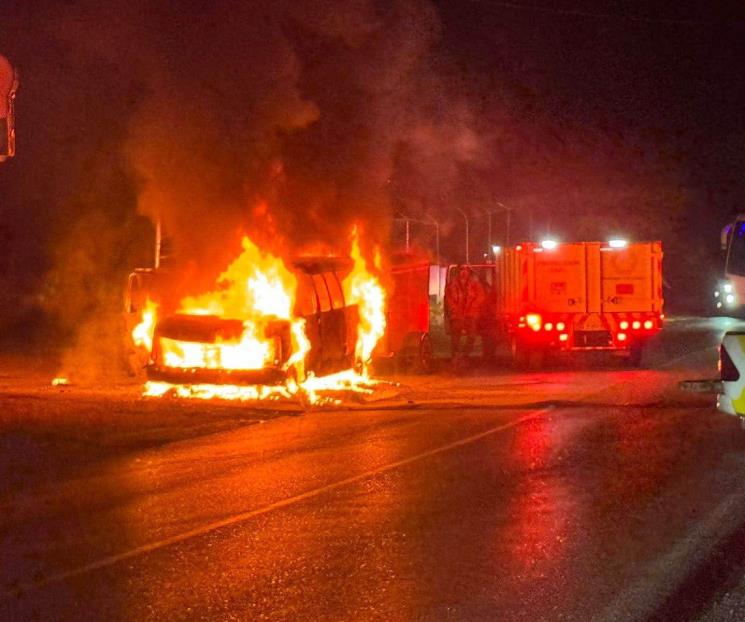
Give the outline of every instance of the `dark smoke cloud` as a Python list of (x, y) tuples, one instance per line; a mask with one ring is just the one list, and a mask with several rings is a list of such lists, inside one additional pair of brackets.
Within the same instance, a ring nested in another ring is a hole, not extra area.
[[(307, 0), (291, 2), (138, 3), (84, 3), (62, 24), (62, 33), (75, 33), (88, 53), (97, 53), (124, 68), (125, 74), (141, 85), (142, 96), (131, 124), (126, 150), (140, 185), (139, 210), (154, 220), (161, 217), (177, 258), (217, 270), (236, 252), (239, 232), (246, 230), (272, 244), (284, 239), (293, 250), (322, 242), (337, 248), (355, 220), (362, 222), (378, 241), (386, 235), (391, 213), (391, 184), (397, 155), (403, 151), (437, 177), (441, 190), (457, 176), (457, 166), (478, 156), (479, 141), (470, 126), (468, 107), (458, 94), (446, 91), (431, 60), (441, 25), (430, 3), (409, 0), (380, 3), (362, 1), (338, 3)], [(75, 30), (101, 25), (106, 33), (90, 41)], [(106, 15), (120, 15), (113, 27), (106, 23)]]

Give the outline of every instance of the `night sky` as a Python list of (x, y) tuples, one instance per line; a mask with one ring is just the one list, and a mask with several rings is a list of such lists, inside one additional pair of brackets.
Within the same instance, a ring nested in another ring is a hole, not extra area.
[[(240, 232), (249, 232), (284, 255), (305, 248), (334, 248), (355, 219), (365, 224), (369, 241), (400, 240), (394, 216), (435, 217), (442, 223), (444, 255), (461, 259), (463, 231), (458, 207), (470, 215), (479, 252), (486, 249), (486, 213), (500, 203), (514, 209), (513, 238), (549, 233), (565, 240), (625, 235), (633, 239), (661, 238), (666, 245), (667, 299), (682, 309), (700, 302), (717, 270), (719, 229), (744, 205), (745, 89), (742, 77), (745, 44), (743, 16), (704, 3), (620, 2), (366, 1), (235, 2), (5, 1), (0, 22), (0, 49), (18, 68), (22, 79), (17, 101), (17, 158), (0, 166), (0, 257), (4, 264), (0, 316), (5, 327), (54, 327), (75, 341), (88, 324), (91, 340), (117, 315), (127, 271), (149, 261), (153, 217), (158, 212), (168, 227), (177, 258), (202, 265), (209, 280), (236, 249)], [(429, 228), (414, 231), (421, 247), (431, 247)], [(495, 215), (495, 238), (504, 239), (503, 222)]]

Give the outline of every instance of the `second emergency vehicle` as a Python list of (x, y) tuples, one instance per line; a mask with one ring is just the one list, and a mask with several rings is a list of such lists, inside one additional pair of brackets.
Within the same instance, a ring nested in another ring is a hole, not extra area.
[(481, 338), (486, 343), (491, 339), (507, 341), (516, 364), (539, 367), (547, 355), (562, 352), (605, 351), (624, 354), (633, 365), (640, 365), (644, 346), (662, 327), (664, 316), (663, 312), (662, 247), (660, 241), (631, 243), (624, 240), (560, 243), (551, 239), (538, 243), (524, 243), (498, 250), (493, 264), (470, 266), (489, 294), (479, 321)]

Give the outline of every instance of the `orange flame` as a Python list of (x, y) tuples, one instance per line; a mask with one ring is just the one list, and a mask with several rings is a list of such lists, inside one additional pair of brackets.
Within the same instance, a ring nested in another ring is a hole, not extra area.
[[(357, 304), (359, 312), (359, 323), (355, 354), (357, 362), (361, 364), (365, 375), (376, 344), (385, 332), (386, 326), (385, 306), (386, 302), (386, 293), (378, 278), (370, 272), (360, 250), (358, 230), (356, 226), (352, 233), (352, 244), (350, 253), (354, 263), (352, 271), (344, 280), (344, 293), (348, 304)], [(376, 249), (375, 264), (380, 269), (380, 249)]]
[(297, 280), (280, 259), (259, 249), (249, 238), (244, 237), (242, 242), (243, 252), (218, 279), (216, 291), (184, 299), (178, 312), (188, 315), (210, 315), (225, 319), (237, 319), (243, 321), (243, 331), (239, 340), (211, 343), (187, 342), (164, 338), (160, 339), (163, 361), (168, 367), (249, 370), (261, 369), (273, 363), (277, 355), (274, 340), (266, 337), (266, 329), (272, 320), (285, 320), (290, 322), (293, 354), (285, 366), (301, 364), (310, 346), (304, 332), (304, 320), (293, 316)]
[(158, 305), (148, 297), (146, 301), (141, 320), (132, 331), (132, 338), (135, 346), (145, 348), (148, 352), (152, 351), (153, 336), (155, 327)]
[[(227, 320), (239, 320), (242, 324), (241, 337), (232, 339), (216, 339), (213, 344), (158, 336), (159, 355), (165, 367), (239, 370), (258, 370), (277, 364), (276, 339), (267, 336), (267, 329), (272, 322), (280, 321), (289, 323), (291, 349), (282, 367), (288, 374), (285, 384), (275, 386), (259, 385), (247, 386), (204, 384), (172, 384), (154, 380), (146, 383), (144, 394), (150, 396), (174, 395), (183, 398), (251, 400), (287, 399), (301, 392), (311, 404), (325, 400), (317, 394), (326, 391), (350, 391), (367, 393), (375, 383), (367, 377), (366, 369), (376, 344), (385, 331), (385, 292), (377, 277), (371, 274), (360, 251), (358, 231), (353, 231), (351, 252), (354, 268), (344, 281), (346, 304), (359, 306), (359, 324), (355, 350), (357, 363), (362, 364), (363, 374), (358, 374), (351, 369), (324, 377), (306, 376), (304, 366), (311, 344), (305, 332), (305, 319), (295, 316), (297, 280), (280, 259), (260, 249), (246, 236), (242, 242), (243, 252), (218, 279), (216, 291), (183, 299), (177, 313), (194, 316), (212, 316)], [(148, 299), (141, 321), (131, 333), (134, 343), (152, 352), (158, 307)], [(380, 258), (377, 252), (375, 263), (379, 270)]]

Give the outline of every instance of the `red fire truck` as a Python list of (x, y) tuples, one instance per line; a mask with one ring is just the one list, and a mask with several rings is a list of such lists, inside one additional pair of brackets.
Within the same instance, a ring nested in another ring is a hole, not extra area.
[(433, 370), (433, 352), (430, 337), (430, 312), (429, 289), (430, 267), (429, 261), (413, 261), (405, 256), (396, 258), (390, 272), (392, 290), (389, 294), (386, 317), (387, 323), (385, 334), (377, 345), (374, 355), (374, 360), (379, 361), (389, 359), (395, 360), (399, 369), (412, 370), (428, 373)]
[(626, 355), (631, 364), (640, 365), (645, 344), (661, 329), (663, 321), (662, 270), (662, 249), (660, 241), (631, 243), (624, 241), (559, 243), (551, 239), (538, 243), (525, 243), (499, 250), (493, 264), (470, 266), (489, 294), (481, 323), (482, 339), (505, 340), (509, 345), (514, 361), (521, 366), (540, 367), (547, 354), (564, 352), (607, 351)]

